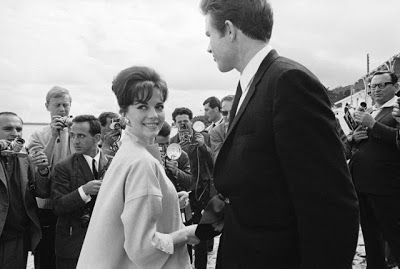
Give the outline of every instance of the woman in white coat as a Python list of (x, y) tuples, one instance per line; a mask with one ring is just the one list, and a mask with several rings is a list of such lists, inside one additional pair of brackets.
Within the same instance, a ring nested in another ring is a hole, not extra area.
[(164, 104), (168, 94), (167, 85), (153, 69), (146, 67), (134, 66), (121, 71), (112, 83), (112, 89), (117, 98), (121, 114), (128, 120), (121, 146), (114, 158), (104, 178), (91, 219), (82, 249), (77, 268), (81, 269), (85, 268), (107, 269), (116, 268), (120, 269), (127, 268), (137, 269), (148, 268), (155, 269), (159, 268), (182, 269), (191, 268), (186, 244), (195, 244), (199, 242), (194, 233), (197, 225), (184, 226), (181, 219), (177, 192), (171, 182), (166, 175), (162, 165), (158, 146), (154, 141), (162, 126), (165, 119)]

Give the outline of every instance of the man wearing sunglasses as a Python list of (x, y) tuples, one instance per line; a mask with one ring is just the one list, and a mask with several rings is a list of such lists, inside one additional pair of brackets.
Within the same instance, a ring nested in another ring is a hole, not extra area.
[(393, 72), (383, 71), (374, 74), (370, 83), (371, 96), (374, 100), (375, 104), (371, 113), (360, 111), (355, 112), (355, 120), (361, 124), (366, 129), (367, 137), (361, 141), (354, 143), (358, 150), (354, 152), (349, 164), (354, 184), (358, 194), (360, 209), (361, 224), (366, 250), (368, 268), (385, 268), (385, 257), (384, 240), (388, 243), (394, 259), (399, 263), (400, 258), (400, 153), (397, 148), (398, 132), (400, 125), (392, 116), (392, 112), (397, 100), (395, 94), (397, 90), (397, 77)]
[(224, 97), (221, 100), (221, 109), (220, 111), (222, 115), (222, 123), (217, 126), (210, 131), (210, 135), (211, 149), (213, 156), (214, 163), (216, 159), (220, 149), (225, 139), (229, 123), (229, 117), (233, 102), (234, 98), (234, 95), (229, 95)]

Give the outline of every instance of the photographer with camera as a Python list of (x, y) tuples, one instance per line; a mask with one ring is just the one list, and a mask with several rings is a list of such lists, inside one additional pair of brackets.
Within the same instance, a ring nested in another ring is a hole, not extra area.
[(349, 164), (352, 177), (358, 196), (359, 201), (361, 225), (365, 244), (368, 268), (385, 268), (385, 260), (384, 241), (388, 242), (392, 255), (398, 264), (400, 260), (400, 229), (398, 223), (400, 216), (400, 154), (397, 147), (399, 139), (400, 124), (396, 121), (392, 114), (397, 102), (396, 94), (398, 77), (392, 72), (388, 71), (378, 71), (372, 77), (370, 86), (371, 90), (371, 96), (375, 102), (372, 112), (357, 111), (353, 114), (355, 121), (365, 128), (366, 134), (354, 145), (359, 149), (354, 152)]
[[(181, 108), (176, 108), (172, 114), (172, 117), (178, 128), (178, 132), (175, 136), (171, 138), (170, 143), (178, 143), (184, 151), (188, 154), (190, 162), (190, 167), (193, 177), (193, 181), (189, 198), (191, 207), (193, 212), (192, 222), (196, 224), (199, 222), (202, 215), (202, 212), (213, 195), (213, 183), (212, 179), (213, 167), (213, 161), (210, 146), (210, 138), (208, 132), (197, 132), (192, 127), (192, 122), (193, 114), (191, 110), (182, 106)], [(195, 267), (198, 269), (205, 269), (207, 266), (207, 241), (202, 241), (195, 246)]]
[(35, 264), (35, 269), (51, 269), (55, 268), (55, 229), (57, 218), (53, 211), (50, 196), (50, 180), (51, 170), (54, 165), (71, 154), (75, 152), (75, 150), (70, 142), (68, 131), (72, 120), (69, 114), (72, 100), (68, 90), (58, 86), (54, 86), (47, 92), (45, 106), (50, 115), (50, 124), (34, 132), (29, 138), (27, 144), (28, 150), (33, 153), (43, 152), (48, 157), (49, 165), (43, 175), (48, 175), (49, 179), (47, 184), (43, 184), (41, 192), (47, 193), (47, 199), (37, 198), (37, 202), (39, 209), (38, 213), (43, 235), (38, 247), (34, 254)]
[(24, 149), (24, 139), (22, 139), (23, 122), (14, 112), (0, 112), (0, 207), (2, 210), (0, 212), (0, 268), (5, 269), (26, 269), (28, 250), (35, 250), (41, 237), (41, 232), (34, 192), (31, 189), (31, 183), (42, 179), (33, 165), (39, 166), (39, 172), (48, 165), (48, 160), (44, 153), (39, 153), (28, 156)]
[(106, 156), (111, 158), (114, 157), (120, 146), (120, 142), (122, 131), (125, 127), (126, 124), (122, 121), (120, 116), (116, 113), (112, 112), (102, 112), (98, 118), (100, 122), (101, 126), (101, 140), (99, 144), (103, 152)]
[(103, 176), (110, 162), (98, 147), (101, 135), (101, 129), (99, 120), (95, 117), (91, 115), (82, 115), (74, 118), (70, 132), (72, 143), (75, 148), (76, 152), (55, 165), (52, 176), (52, 199), (54, 211), (58, 217), (55, 244), (57, 269), (61, 268), (72, 269), (76, 268), (81, 249), (89, 223), (92, 211), (94, 207), (97, 195), (101, 186)]

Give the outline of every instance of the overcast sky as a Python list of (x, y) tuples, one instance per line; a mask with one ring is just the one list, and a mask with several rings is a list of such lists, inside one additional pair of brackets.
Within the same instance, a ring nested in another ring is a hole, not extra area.
[[(204, 33), (204, 18), (199, 9), (199, 0), (71, 0), (67, 1), (45, 0), (0, 0), (0, 111), (15, 111), (27, 122), (47, 122), (51, 119), (44, 105), (46, 92), (53, 86), (57, 85), (67, 88), (73, 98), (71, 115), (92, 114), (97, 116), (104, 111), (118, 111), (117, 102), (111, 90), (111, 81), (119, 71), (133, 65), (148, 65), (157, 70), (167, 82), (171, 93), (165, 107), (167, 120), (171, 122), (171, 113), (175, 107), (184, 106), (191, 108), (196, 116), (202, 113), (202, 102), (209, 96), (223, 97), (228, 94), (234, 94), (239, 76), (238, 72), (220, 73), (210, 54), (206, 52), (208, 40)], [(280, 54), (298, 61), (315, 73), (326, 87), (332, 88), (353, 83), (366, 73), (366, 56), (369, 52), (371, 70), (400, 52), (400, 0), (271, 0), (275, 20), (271, 44)]]

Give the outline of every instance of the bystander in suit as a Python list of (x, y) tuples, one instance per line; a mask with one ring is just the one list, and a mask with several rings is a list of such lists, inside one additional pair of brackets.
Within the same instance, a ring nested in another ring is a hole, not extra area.
[(220, 124), (215, 127), (209, 132), (210, 134), (211, 151), (212, 151), (214, 161), (214, 163), (218, 155), (218, 153), (225, 139), (226, 134), (228, 129), (229, 121), (229, 114), (232, 107), (232, 104), (234, 99), (234, 95), (230, 95), (223, 97), (221, 100), (221, 109), (220, 111), (222, 115), (222, 120), (221, 124)]
[[(47, 157), (44, 153), (40, 153), (27, 157), (27, 154), (15, 154), (20, 152), (22, 146), (17, 150), (14, 143), (17, 139), (22, 137), (23, 123), (21, 119), (13, 112), (0, 112), (0, 119), (0, 209), (0, 268), (5, 269), (25, 269), (27, 265), (27, 256), (29, 250), (33, 251), (37, 246), (41, 237), (41, 232), (39, 220), (37, 214), (37, 206), (34, 195), (31, 191), (32, 181), (41, 179), (38, 170), (45, 174), (42, 168), (47, 167), (48, 163)], [(36, 169), (33, 165), (37, 165), (40, 169)]]
[(108, 165), (107, 159), (97, 145), (100, 140), (100, 134), (101, 132), (100, 123), (96, 117), (89, 115), (82, 115), (74, 118), (70, 132), (72, 143), (75, 148), (76, 152), (55, 165), (52, 177), (52, 198), (54, 210), (58, 217), (56, 232), (56, 239), (55, 244), (57, 269), (72, 269), (76, 268), (78, 260), (97, 195), (101, 185), (103, 175)]
[[(399, 136), (399, 123), (393, 118), (392, 113), (397, 101), (395, 94), (397, 90), (397, 77), (393, 72), (384, 71), (373, 74), (370, 85), (371, 94), (375, 104), (371, 113), (356, 110), (354, 117), (356, 122), (361, 123), (364, 134), (363, 139), (355, 139), (357, 149), (354, 153), (349, 164), (352, 176), (358, 195), (360, 206), (361, 226), (364, 239), (367, 259), (368, 269), (385, 268), (385, 241), (387, 242), (393, 257), (399, 264), (400, 260), (400, 226), (399, 222), (400, 216), (400, 152), (397, 147)], [(358, 133), (354, 132), (353, 136)]]

